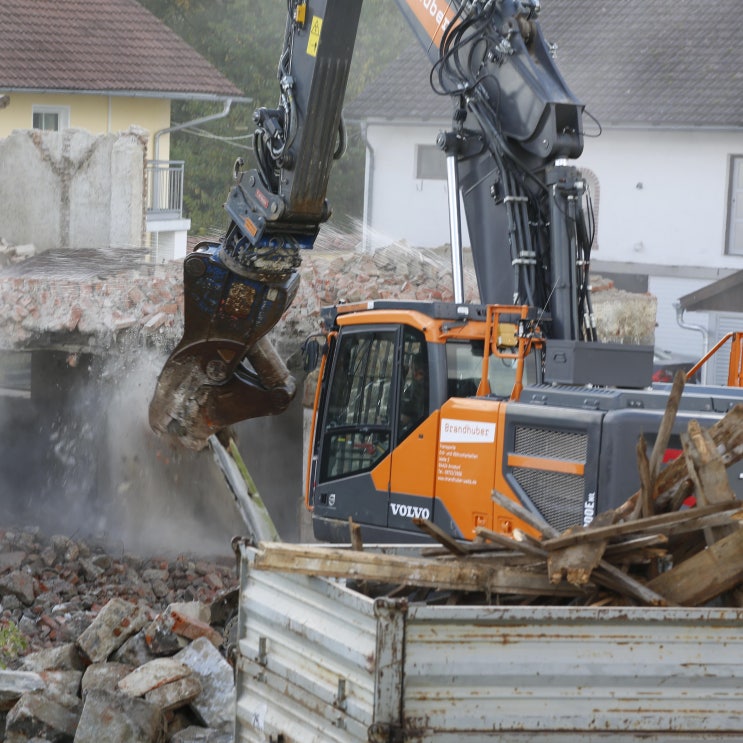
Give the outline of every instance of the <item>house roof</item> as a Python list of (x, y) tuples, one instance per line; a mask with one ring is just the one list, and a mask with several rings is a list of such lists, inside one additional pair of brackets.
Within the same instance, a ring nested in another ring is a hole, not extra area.
[(111, 94), (206, 99), (243, 97), (243, 93), (214, 67), (161, 21), (134, 0), (1, 0), (0, 5), (0, 89), (24, 91), (96, 92)]
[(686, 295), (680, 297), (679, 302), (682, 308), (687, 311), (711, 312), (743, 312), (743, 271), (738, 271), (730, 275)]
[[(692, 0), (543, 0), (540, 21), (546, 39), (557, 44), (557, 65), (574, 93), (585, 103), (588, 111), (604, 125), (743, 127), (743, 17), (740, 0), (717, 0), (710, 4)], [(428, 82), (428, 60), (420, 48), (410, 45), (347, 109), (348, 119), (384, 118), (449, 120), (451, 103), (432, 94)]]

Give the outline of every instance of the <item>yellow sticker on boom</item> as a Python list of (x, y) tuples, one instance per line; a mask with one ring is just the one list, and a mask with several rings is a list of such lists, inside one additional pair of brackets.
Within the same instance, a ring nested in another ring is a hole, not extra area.
[(320, 38), (323, 19), (317, 16), (313, 16), (311, 24), (307, 48), (307, 55), (315, 57), (317, 54)]

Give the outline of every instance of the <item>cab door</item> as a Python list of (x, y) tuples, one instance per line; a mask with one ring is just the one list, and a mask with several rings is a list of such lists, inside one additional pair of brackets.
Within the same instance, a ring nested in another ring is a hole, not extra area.
[(390, 469), (390, 454), (393, 442), (394, 410), (399, 382), (398, 355), (400, 328), (381, 325), (341, 329), (333, 356), (321, 425), (318, 433), (317, 464), (317, 481), (314, 491), (313, 516), (346, 522), (350, 516), (355, 523), (386, 527), (387, 521)]
[(395, 445), (391, 456), (390, 491), (388, 526), (393, 529), (400, 529), (420, 535), (421, 531), (413, 522), (414, 518), (434, 519), (434, 481), (435, 477), (438, 418), (433, 401), (439, 377), (434, 350), (429, 347), (421, 330), (408, 326), (401, 326), (400, 373), (394, 416), (396, 425), (393, 432)]

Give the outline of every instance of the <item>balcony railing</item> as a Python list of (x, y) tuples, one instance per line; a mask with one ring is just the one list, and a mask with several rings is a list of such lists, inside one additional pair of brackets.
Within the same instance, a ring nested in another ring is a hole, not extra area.
[(183, 196), (184, 161), (162, 160), (151, 160), (146, 162), (147, 210), (148, 217), (157, 219), (182, 219)]

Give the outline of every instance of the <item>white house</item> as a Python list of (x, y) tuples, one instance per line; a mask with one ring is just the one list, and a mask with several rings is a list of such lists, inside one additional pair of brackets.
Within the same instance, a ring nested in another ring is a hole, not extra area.
[[(592, 270), (611, 277), (619, 287), (654, 293), (658, 299), (657, 347), (700, 356), (706, 343), (703, 333), (678, 325), (674, 303), (681, 297), (743, 268), (743, 102), (743, 21), (740, 0), (720, 0), (701, 12), (699, 4), (683, 0), (625, 0), (603, 4), (592, 0), (543, 0), (540, 21), (548, 42), (557, 44), (557, 64), (575, 94), (586, 104), (584, 153), (577, 164), (597, 177), (598, 235)], [(367, 147), (365, 218), (373, 232), (423, 247), (437, 246), (450, 242), (444, 161), (434, 144), (437, 133), (450, 126), (451, 104), (430, 91), (426, 56), (414, 43), (347, 107), (346, 118), (360, 122)], [(732, 323), (743, 329), (743, 316), (720, 313), (686, 313), (683, 322), (704, 327), (713, 342)]]

